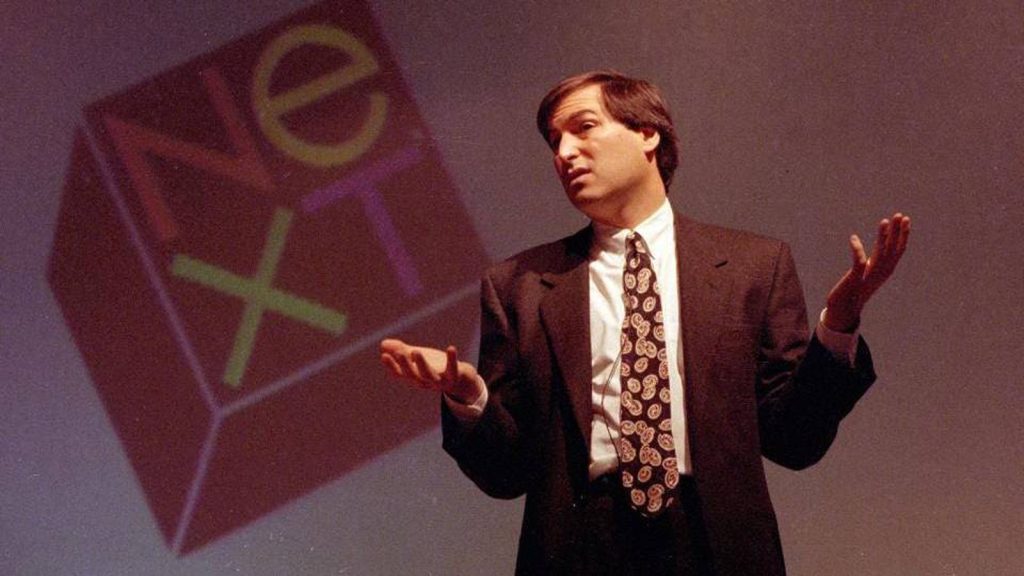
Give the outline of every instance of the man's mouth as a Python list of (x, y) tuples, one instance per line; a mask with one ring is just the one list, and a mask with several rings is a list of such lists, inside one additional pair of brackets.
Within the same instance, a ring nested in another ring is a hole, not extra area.
[(583, 167), (576, 167), (565, 171), (564, 181), (567, 185), (573, 183), (573, 181), (582, 176), (590, 173), (590, 169)]

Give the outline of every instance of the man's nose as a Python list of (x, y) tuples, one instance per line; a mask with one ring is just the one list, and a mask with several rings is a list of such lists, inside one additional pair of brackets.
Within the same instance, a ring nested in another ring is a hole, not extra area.
[(564, 135), (559, 142), (557, 152), (556, 152), (558, 159), (564, 162), (570, 161), (579, 155), (578, 141), (570, 135)]

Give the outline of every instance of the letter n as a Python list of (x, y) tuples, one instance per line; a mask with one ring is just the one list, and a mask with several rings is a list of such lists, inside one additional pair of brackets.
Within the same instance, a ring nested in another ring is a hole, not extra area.
[(273, 191), (273, 181), (263, 165), (255, 142), (232, 99), (224, 79), (214, 66), (200, 72), (206, 90), (234, 148), (233, 154), (220, 151), (178, 139), (152, 129), (108, 115), (104, 116), (104, 122), (119, 155), (125, 164), (129, 178), (139, 197), (149, 223), (162, 243), (168, 242), (178, 235), (178, 226), (166, 202), (157, 178), (146, 158), (147, 154), (173, 160), (250, 185), (262, 191)]

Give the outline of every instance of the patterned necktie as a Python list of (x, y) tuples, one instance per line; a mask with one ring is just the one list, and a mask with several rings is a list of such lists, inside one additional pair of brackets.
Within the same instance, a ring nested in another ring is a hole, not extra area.
[(676, 502), (679, 475), (671, 426), (669, 371), (659, 287), (645, 243), (639, 234), (631, 232), (626, 241), (626, 264), (623, 277), (625, 308), (625, 317), (621, 337), (622, 352), (619, 456), (622, 483), (629, 496), (632, 506), (645, 516), (653, 517)]

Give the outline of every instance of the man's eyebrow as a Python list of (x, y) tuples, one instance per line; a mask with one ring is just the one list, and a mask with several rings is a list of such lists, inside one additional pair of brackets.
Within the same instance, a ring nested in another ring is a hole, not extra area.
[[(594, 110), (589, 108), (584, 108), (573, 112), (566, 117), (561, 119), (560, 123), (562, 126), (569, 125), (577, 121), (582, 117), (590, 115), (595, 117), (598, 113)], [(554, 142), (558, 134), (559, 129), (555, 127), (553, 120), (558, 116), (552, 116), (549, 125), (547, 133), (547, 141), (550, 143)]]
[[(560, 124), (564, 126), (572, 123), (578, 121), (581, 117), (589, 115), (597, 115), (596, 111), (588, 108), (575, 111), (560, 121)], [(552, 121), (549, 121), (548, 134), (548, 140), (551, 141), (553, 137), (559, 130), (554, 125), (553, 120), (556, 118), (552, 116)]]
[(588, 108), (575, 111), (568, 116), (562, 120), (562, 123), (569, 123), (578, 119), (578, 118), (589, 114), (596, 115), (596, 111)]

